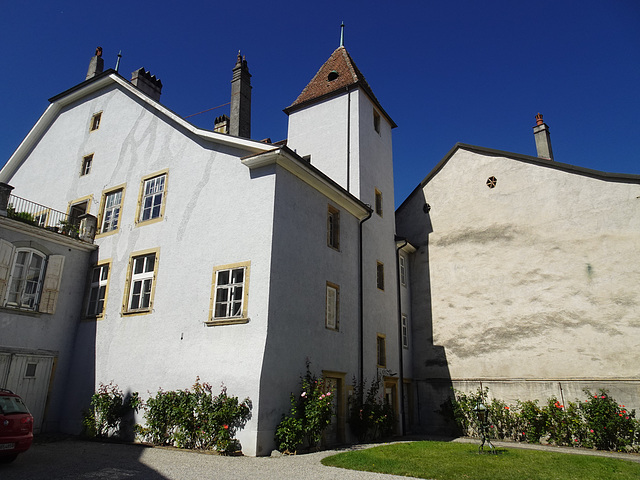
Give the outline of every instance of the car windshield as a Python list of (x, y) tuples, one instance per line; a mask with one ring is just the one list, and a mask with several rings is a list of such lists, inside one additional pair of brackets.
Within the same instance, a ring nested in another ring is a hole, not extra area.
[(9, 415), (7, 414), (29, 413), (29, 410), (19, 397), (9, 396), (0, 396), (0, 414)]

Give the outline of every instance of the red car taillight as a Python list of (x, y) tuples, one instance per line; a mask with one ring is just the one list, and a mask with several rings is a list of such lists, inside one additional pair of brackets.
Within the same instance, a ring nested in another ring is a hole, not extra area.
[(21, 418), (20, 422), (21, 430), (31, 432), (33, 427), (33, 417), (31, 416), (26, 416)]

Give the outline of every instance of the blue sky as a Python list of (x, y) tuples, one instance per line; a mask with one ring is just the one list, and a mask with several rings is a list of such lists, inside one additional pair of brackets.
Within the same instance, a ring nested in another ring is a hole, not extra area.
[[(532, 129), (537, 111), (542, 113), (549, 128), (556, 161), (612, 172), (640, 174), (639, 134), (640, 112), (640, 4), (639, 0), (437, 1), (388, 0), (303, 2), (299, 1), (190, 2), (128, 2), (33, 1), (2, 2), (0, 21), (0, 54), (3, 65), (0, 81), (0, 165), (4, 164), (48, 105), (47, 99), (83, 81), (96, 46), (103, 46), (105, 68), (114, 67), (118, 51), (122, 49), (121, 74), (129, 79), (131, 72), (143, 66), (163, 81), (162, 103), (180, 115), (189, 115), (229, 102), (231, 72), (238, 49), (246, 56), (253, 81), (252, 135), (257, 138), (285, 139), (288, 119), (281, 109), (291, 104), (339, 43), (340, 22), (345, 22), (345, 46), (398, 128), (394, 130), (395, 205), (402, 201), (457, 141), (535, 156)], [(212, 128), (214, 116), (228, 112), (225, 107), (189, 119), (202, 128)]]

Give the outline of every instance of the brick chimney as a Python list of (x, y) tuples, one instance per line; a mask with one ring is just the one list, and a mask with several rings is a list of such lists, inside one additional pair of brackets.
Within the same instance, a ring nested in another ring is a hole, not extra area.
[(91, 58), (90, 63), (85, 80), (87, 80), (96, 76), (103, 72), (104, 66), (104, 61), (102, 57), (102, 47), (96, 47), (95, 55)]
[(250, 139), (251, 133), (251, 88), (250, 80), (251, 76), (249, 72), (246, 59), (238, 51), (237, 62), (233, 70), (230, 115), (229, 134)]
[(553, 161), (553, 154), (550, 139), (550, 132), (548, 126), (544, 123), (542, 114), (539, 113), (535, 116), (537, 125), (533, 127), (537, 153), (538, 157)]
[(132, 73), (131, 83), (153, 99), (159, 102), (162, 88), (162, 82), (143, 68), (140, 68)]

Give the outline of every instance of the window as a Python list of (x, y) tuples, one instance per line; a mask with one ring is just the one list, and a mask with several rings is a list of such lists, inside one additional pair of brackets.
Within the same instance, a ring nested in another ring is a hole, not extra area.
[(340, 225), (340, 212), (335, 208), (329, 205), (328, 207), (327, 220), (327, 245), (339, 251)]
[(35, 363), (28, 363), (26, 366), (25, 377), (34, 377), (36, 376), (37, 364)]
[(108, 264), (99, 265), (93, 268), (91, 272), (91, 281), (86, 315), (89, 317), (95, 317), (103, 315), (108, 283), (109, 269), (109, 264)]
[(131, 313), (148, 312), (152, 309), (154, 289), (155, 287), (154, 283), (156, 276), (158, 263), (157, 259), (158, 255), (157, 251), (152, 252), (145, 252), (132, 256), (129, 264), (128, 283), (127, 287), (125, 291), (124, 313)]
[(402, 325), (401, 323), (402, 331), (402, 344), (403, 348), (408, 348), (409, 345), (408, 340), (408, 319), (406, 315), (402, 313)]
[(382, 368), (386, 368), (386, 340), (385, 335), (381, 334), (377, 334), (377, 366)]
[(339, 324), (339, 286), (331, 283), (327, 282), (326, 287), (326, 306), (325, 325), (327, 329), (338, 330)]
[(221, 266), (214, 269), (213, 280), (212, 302), (209, 323), (214, 324), (247, 323), (247, 313), (248, 287), (249, 270), (250, 262), (244, 262), (236, 264)]
[(69, 217), (68, 220), (70, 224), (75, 226), (79, 226), (80, 222), (80, 217), (85, 214), (89, 212), (90, 205), (92, 201), (92, 196), (87, 196), (74, 200), (69, 203), (68, 211), (67, 213)]
[(83, 159), (82, 164), (80, 175), (83, 176), (89, 174), (91, 170), (93, 158), (93, 154), (82, 157), (84, 158)]
[(54, 313), (57, 301), (64, 262), (64, 256), (58, 255), (50, 255), (30, 247), (17, 247), (7, 241), (0, 239), (0, 306), (25, 310), (38, 311), (42, 313)]
[(164, 201), (166, 194), (167, 173), (157, 174), (144, 178), (142, 182), (139, 203), (138, 222), (143, 222), (155, 219), (162, 219), (164, 212)]
[(406, 286), (406, 260), (404, 256), (400, 255), (399, 258), (399, 269), (400, 279), (401, 285)]
[(44, 210), (44, 211), (36, 213), (34, 216), (34, 220), (36, 225), (40, 227), (46, 227), (47, 225), (49, 210)]
[(380, 134), (380, 115), (374, 108), (373, 113), (373, 122), (375, 131), (379, 134)]
[(123, 193), (123, 188), (104, 193), (102, 202), (103, 202), (100, 233), (104, 233), (116, 230), (118, 227), (122, 201)]
[(16, 253), (10, 280), (7, 298), (7, 305), (34, 310), (36, 309), (43, 278), (45, 263), (45, 256), (32, 249), (18, 249)]
[(375, 189), (375, 212), (380, 216), (384, 215), (383, 214), (383, 209), (382, 194), (379, 190)]
[(93, 115), (91, 121), (90, 127), (90, 131), (94, 131), (98, 129), (100, 125), (101, 118), (102, 112), (100, 112)]
[(381, 290), (384, 290), (384, 267), (383, 263), (379, 262), (377, 262), (376, 274), (376, 278), (377, 288)]

